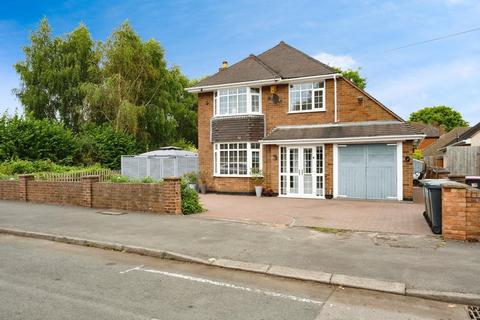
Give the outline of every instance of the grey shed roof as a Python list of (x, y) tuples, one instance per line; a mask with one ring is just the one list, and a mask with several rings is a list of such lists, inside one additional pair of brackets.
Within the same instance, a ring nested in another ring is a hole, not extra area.
[(329, 139), (334, 140), (340, 138), (353, 138), (364, 137), (387, 136), (416, 136), (423, 134), (405, 122), (376, 122), (365, 122), (356, 124), (355, 123), (335, 124), (317, 126), (293, 127), (281, 127), (276, 129), (269, 135), (262, 140), (265, 141), (298, 140), (323, 139)]
[(151, 151), (140, 154), (139, 155), (139, 156), (162, 157), (180, 157), (184, 156), (191, 157), (195, 157), (199, 155), (195, 152), (194, 152), (183, 150), (179, 148), (174, 147), (172, 148), (162, 148), (158, 150)]
[(219, 71), (213, 75), (201, 81), (191, 88), (241, 82), (261, 80), (284, 79), (333, 74), (337, 73), (334, 69), (291, 46), (282, 41), (279, 44), (257, 56), (251, 54), (247, 58), (236, 63), (224, 70)]

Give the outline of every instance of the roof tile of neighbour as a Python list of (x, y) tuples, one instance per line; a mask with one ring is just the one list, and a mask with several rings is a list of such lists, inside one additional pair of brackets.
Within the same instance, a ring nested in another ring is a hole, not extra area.
[(469, 129), (459, 136), (459, 141), (469, 139), (473, 137), (473, 136), (479, 132), (480, 132), (480, 122), (474, 126)]
[(447, 145), (460, 141), (459, 137), (469, 129), (468, 127), (459, 127), (451, 130), (450, 132), (446, 133), (439, 137), (439, 139), (432, 144), (427, 147), (423, 150), (423, 156), (438, 156), (443, 154), (443, 152), (439, 150)]
[(436, 138), (440, 137), (440, 129), (432, 125), (419, 122), (410, 122), (410, 126), (411, 125), (426, 135), (426, 138)]
[(273, 132), (263, 139), (263, 141), (297, 140), (323, 139), (350, 138), (384, 136), (400, 136), (419, 135), (423, 134), (407, 123), (403, 122), (393, 122), (389, 123), (379, 122), (380, 123), (371, 122), (369, 123), (360, 123), (356, 124), (352, 123), (344, 124), (334, 124), (318, 126), (290, 127), (282, 127), (276, 128)]
[(224, 70), (221, 70), (209, 77), (204, 79), (191, 88), (242, 82), (261, 80), (298, 78), (301, 77), (324, 75), (337, 73), (334, 69), (283, 42), (257, 56), (252, 54), (247, 58), (236, 63)]

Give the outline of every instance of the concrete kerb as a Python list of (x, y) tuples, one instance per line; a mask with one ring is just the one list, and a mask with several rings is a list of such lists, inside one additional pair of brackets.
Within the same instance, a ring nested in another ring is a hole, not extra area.
[(174, 252), (148, 248), (94, 240), (35, 232), (6, 228), (0, 228), (0, 233), (10, 235), (51, 241), (96, 248), (136, 254), (146, 256), (183, 262), (203, 264), (228, 269), (238, 270), (290, 279), (315, 282), (324, 284), (378, 291), (388, 293), (418, 297), (433, 300), (448, 302), (465, 304), (480, 305), (480, 295), (467, 293), (446, 292), (429, 290), (413, 289), (407, 289), (405, 283), (387, 281), (336, 274), (265, 264), (254, 263), (223, 259), (210, 258), (208, 260)]

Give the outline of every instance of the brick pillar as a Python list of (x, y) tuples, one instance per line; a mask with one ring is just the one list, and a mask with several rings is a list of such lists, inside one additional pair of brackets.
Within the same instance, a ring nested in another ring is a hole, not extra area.
[(88, 207), (92, 207), (92, 202), (93, 190), (92, 186), (94, 182), (95, 183), (99, 182), (99, 180), (100, 176), (96, 175), (91, 175), (89, 176), (83, 176), (82, 179), (82, 188), (83, 202), (83, 206)]
[(466, 192), (466, 220), (467, 224), (466, 227), (467, 235), (466, 233), (467, 240), (472, 241), (480, 241), (480, 189), (471, 188), (469, 187)]
[(466, 224), (467, 226), (466, 205), (466, 191), (467, 186), (459, 183), (449, 183), (442, 185), (442, 232), (444, 239), (463, 240), (467, 240)]
[(19, 195), (20, 201), (28, 201), (28, 182), (30, 181), (34, 181), (34, 175), (32, 174), (26, 174), (24, 175), (20, 175), (19, 178)]
[(170, 214), (182, 214), (181, 197), (181, 179), (177, 177), (164, 177), (162, 197), (163, 199), (164, 212)]

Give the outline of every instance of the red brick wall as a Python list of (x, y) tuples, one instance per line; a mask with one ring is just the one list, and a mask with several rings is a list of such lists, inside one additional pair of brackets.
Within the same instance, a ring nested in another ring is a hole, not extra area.
[(164, 187), (160, 184), (121, 183), (95, 183), (92, 187), (92, 207), (99, 208), (109, 208), (132, 211), (140, 211), (163, 212), (162, 192)]
[(58, 204), (65, 205), (73, 205), (82, 206), (83, 204), (82, 185), (77, 182), (58, 182), (36, 181), (28, 181), (27, 190), (27, 201), (42, 203)]
[(19, 182), (16, 180), (0, 180), (0, 199), (7, 200), (20, 200), (19, 191)]
[(73, 205), (89, 207), (118, 209), (122, 210), (141, 211), (164, 213), (181, 214), (181, 192), (180, 179), (176, 178), (165, 178), (163, 183), (159, 184), (134, 184), (98, 183), (98, 177), (88, 177), (81, 182), (60, 182), (34, 181), (32, 175), (21, 177), (18, 181), (0, 181), (0, 199), (28, 201), (34, 202), (67, 205)]
[(444, 239), (463, 240), (480, 240), (480, 190), (461, 184), (455, 184), (447, 184), (442, 187), (442, 231)]
[(413, 149), (413, 141), (405, 141), (402, 146), (403, 160), (403, 196), (404, 200), (413, 200), (413, 155), (412, 157)]

